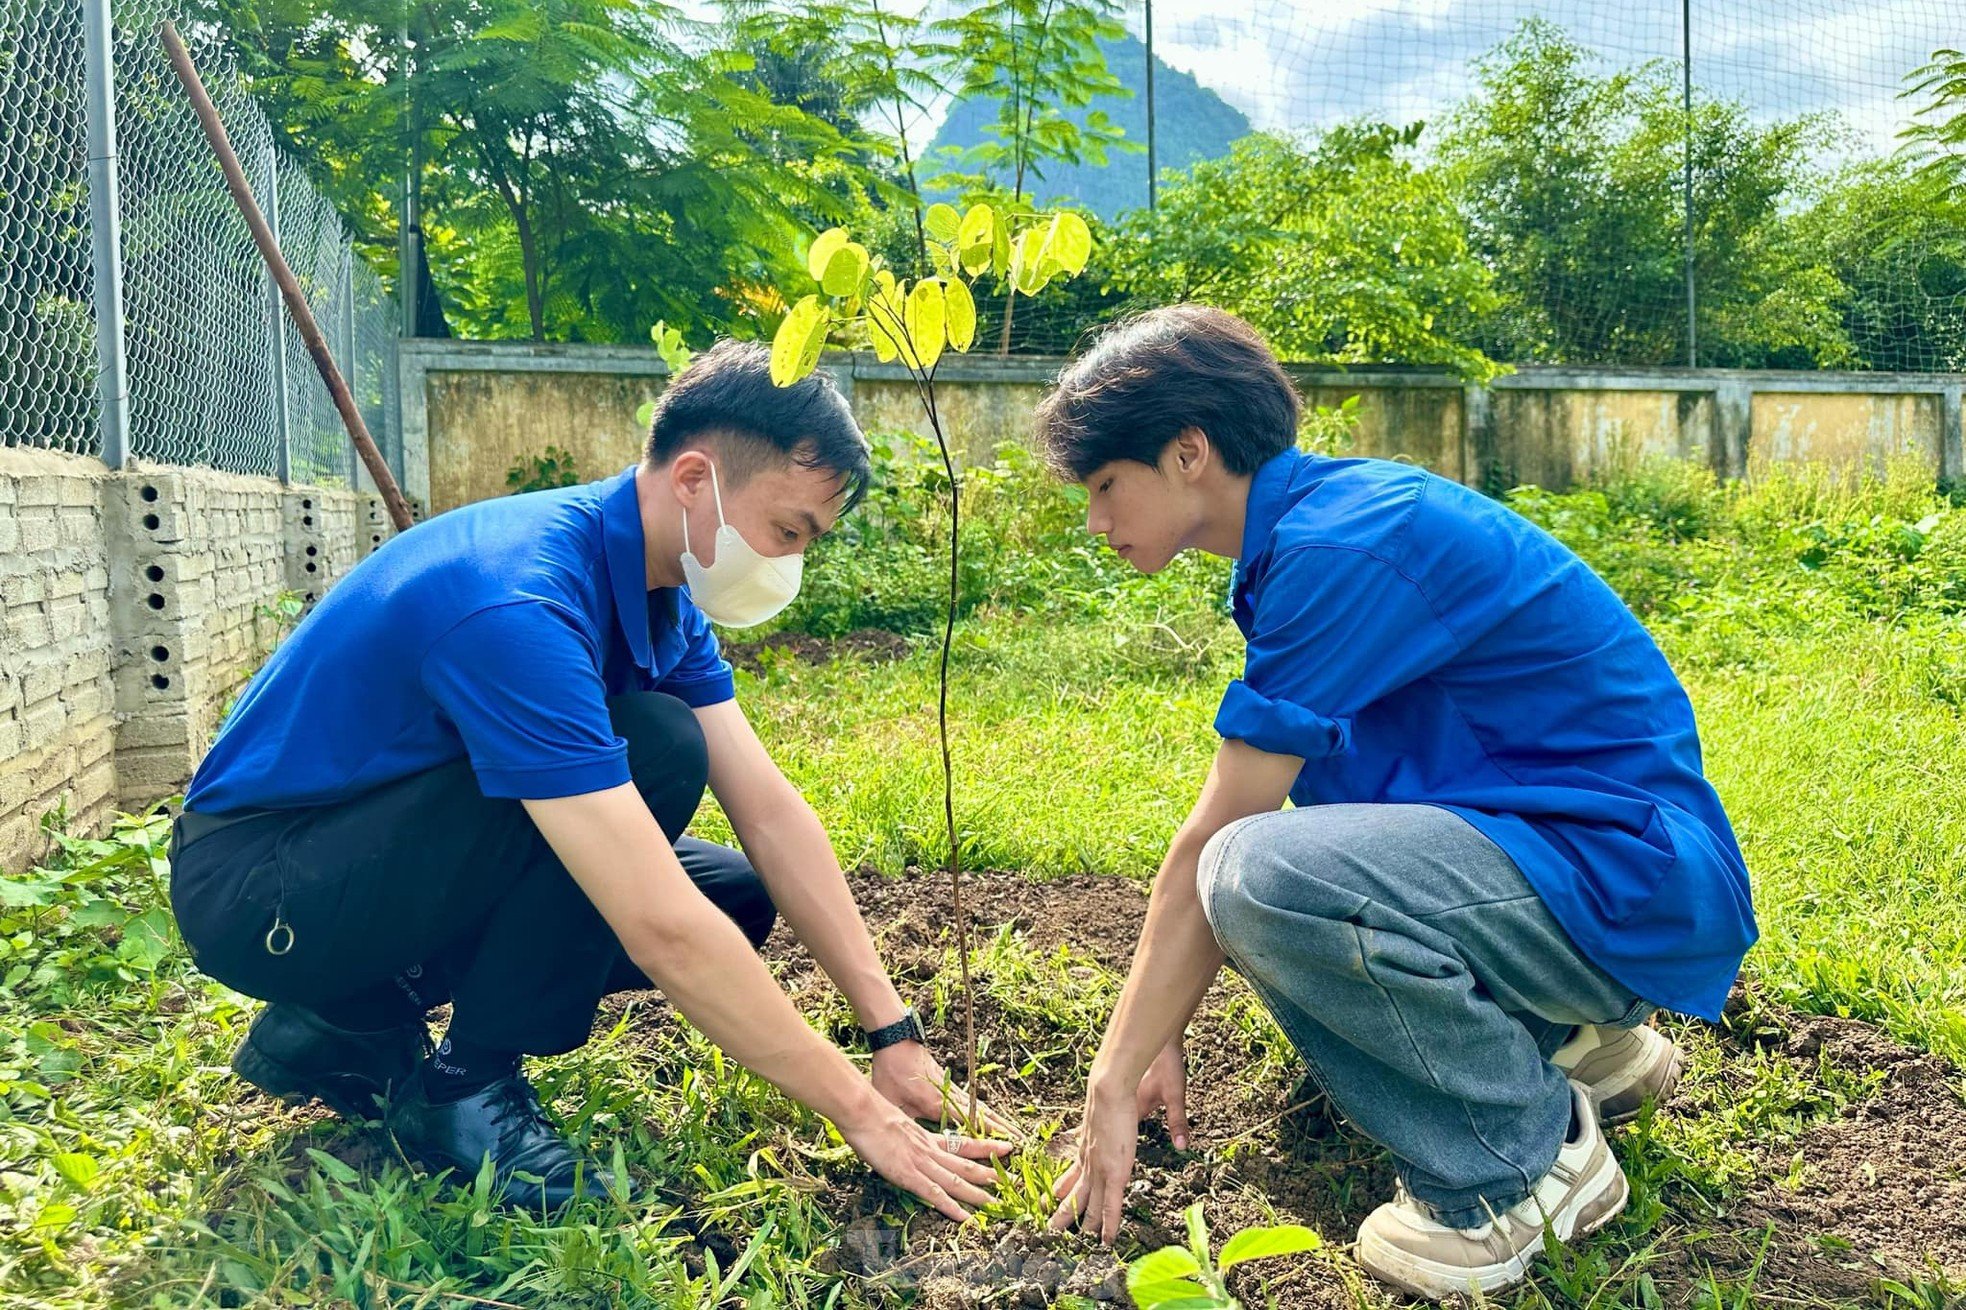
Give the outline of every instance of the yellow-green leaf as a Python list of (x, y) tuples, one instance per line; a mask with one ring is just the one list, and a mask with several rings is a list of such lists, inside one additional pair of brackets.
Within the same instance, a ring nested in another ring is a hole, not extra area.
[(923, 279), (909, 294), (906, 302), (904, 323), (915, 364), (923, 370), (932, 368), (942, 352), (946, 341), (946, 301), (941, 282), (934, 279)]
[(1050, 279), (1044, 255), (1049, 230), (1044, 227), (1033, 227), (1025, 230), (1018, 239), (1011, 264), (1011, 279), (1017, 291), (1026, 296), (1035, 295)]
[(1080, 215), (1067, 211), (1062, 211), (1053, 216), (1046, 243), (1047, 252), (1065, 273), (1075, 275), (1082, 272), (1091, 254), (1092, 241), (1089, 227)]
[(901, 298), (905, 284), (898, 284), (890, 271), (883, 269), (875, 274), (874, 286), (868, 297), (867, 312), (870, 338), (878, 360), (891, 363), (900, 355), (903, 312)]
[(973, 344), (976, 326), (976, 308), (970, 288), (959, 278), (951, 278), (946, 285), (944, 293), (948, 340), (951, 347), (959, 352), (966, 352)]
[(1136, 1259), (1128, 1265), (1126, 1280), (1129, 1289), (1191, 1277), (1200, 1271), (1200, 1266), (1193, 1254), (1178, 1246), (1167, 1246)]
[(994, 226), (992, 240), (992, 256), (991, 265), (993, 276), (1000, 280), (1006, 277), (1009, 272), (1012, 261), (1012, 244), (1008, 222), (999, 219)]
[(770, 370), (773, 383), (783, 388), (809, 374), (816, 365), (829, 324), (829, 316), (818, 295), (807, 295), (795, 304), (777, 330), (772, 345)]
[(815, 281), (823, 282), (826, 271), (835, 254), (849, 242), (849, 236), (844, 228), (835, 227), (824, 232), (814, 239), (808, 255), (808, 268)]
[(961, 222), (956, 244), (963, 270), (973, 278), (989, 267), (996, 244), (997, 222), (995, 212), (989, 205), (980, 203), (971, 207)]
[(870, 257), (865, 247), (856, 242), (847, 241), (836, 248), (827, 262), (819, 279), (822, 288), (828, 295), (845, 297), (851, 296), (858, 291), (868, 272)]
[(1303, 1253), (1319, 1249), (1322, 1237), (1314, 1230), (1301, 1225), (1281, 1225), (1246, 1229), (1236, 1234), (1225, 1244), (1217, 1261), (1217, 1268), (1224, 1273), (1237, 1264), (1249, 1260)]
[(928, 236), (936, 241), (947, 242), (956, 238), (961, 222), (960, 217), (952, 205), (944, 203), (937, 203), (930, 206), (924, 217), (924, 228)]

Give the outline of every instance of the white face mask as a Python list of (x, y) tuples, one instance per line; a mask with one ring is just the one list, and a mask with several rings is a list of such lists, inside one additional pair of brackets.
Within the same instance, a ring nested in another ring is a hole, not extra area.
[(802, 581), (802, 553), (770, 558), (759, 553), (724, 519), (715, 466), (711, 465), (712, 486), (720, 525), (715, 540), (714, 563), (705, 567), (690, 550), (688, 515), (683, 518), (684, 551), (680, 559), (693, 603), (713, 621), (728, 627), (750, 627), (764, 622), (783, 610), (797, 595)]

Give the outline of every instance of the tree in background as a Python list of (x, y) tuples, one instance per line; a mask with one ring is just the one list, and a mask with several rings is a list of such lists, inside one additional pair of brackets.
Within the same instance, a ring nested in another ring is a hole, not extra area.
[(1452, 331), (1488, 314), (1497, 304), (1489, 273), (1469, 248), (1460, 214), (1441, 174), (1416, 164), (1413, 149), (1422, 129), (1359, 122), (1300, 137), (1264, 133), (1245, 137), (1225, 159), (1201, 162), (1162, 190), (1158, 211), (1132, 213), (1108, 245), (1108, 283), (1139, 307), (1197, 299), (1244, 316), (1288, 359), (1352, 363), (1391, 360), (1448, 365), (1476, 377), (1493, 373), (1491, 362)]
[[(987, 201), (1010, 216), (1030, 212), (1030, 187), (1042, 179), (1047, 161), (1104, 164), (1108, 149), (1122, 146), (1122, 134), (1103, 112), (1088, 108), (1096, 97), (1127, 94), (1108, 68), (1100, 42), (1115, 40), (1124, 33), (1116, 0), (987, 0), (936, 28), (948, 41), (932, 53), (957, 75), (953, 88), (958, 98), (994, 102), (998, 117), (987, 130), (993, 138), (956, 153), (930, 185), (960, 192), (964, 205)], [(1013, 283), (1004, 291), (998, 352), (1008, 354), (1017, 288)], [(1067, 110), (1087, 111), (1076, 119)]]
[(1922, 171), (1939, 178), (1956, 191), (1966, 191), (1966, 52), (1954, 48), (1935, 51), (1931, 61), (1911, 74), (1903, 97), (1927, 100), (1914, 113), (1912, 124), (1901, 134)]
[(746, 83), (755, 60), (707, 39), (709, 28), (654, 0), (421, 0), (408, 8), (409, 46), (398, 35), (407, 11), (397, 0), (283, 0), (212, 0), (212, 14), (230, 33), (271, 115), (308, 160), (381, 266), (392, 265), (399, 178), (413, 138), (425, 162), (422, 190), (429, 244), (454, 317), (473, 335), (632, 340), (656, 317), (701, 334), (727, 330), (755, 309), (746, 293), (778, 280), (788, 239), (806, 222), (851, 211), (829, 170), (850, 166), (854, 143), (835, 126)]
[[(1477, 90), (1449, 117), (1440, 152), (1468, 220), (1473, 248), (1494, 272), (1502, 303), (1496, 315), (1475, 326), (1475, 344), (1502, 359), (1673, 364), (1686, 360), (1681, 177), (1687, 130), (1676, 72), (1662, 62), (1604, 75), (1592, 71), (1592, 54), (1547, 21), (1532, 20), (1477, 64)], [(1828, 271), (1810, 263), (1786, 217), (1815, 183), (1809, 157), (1832, 142), (1832, 124), (1816, 117), (1756, 126), (1741, 105), (1696, 97), (1693, 119), (1695, 246), (1701, 364), (1735, 366), (1818, 366), (1850, 363), (1853, 355), (1834, 305), (1842, 291)]]

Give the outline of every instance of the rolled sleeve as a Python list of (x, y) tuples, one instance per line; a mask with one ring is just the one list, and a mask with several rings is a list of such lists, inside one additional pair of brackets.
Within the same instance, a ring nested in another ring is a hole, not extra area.
[(1251, 608), (1244, 675), (1229, 685), (1214, 721), (1218, 734), (1271, 753), (1311, 759), (1341, 756), (1353, 750), (1353, 716), (1377, 699), (1437, 669), (1459, 651), (1459, 642), (1443, 623), (1418, 584), (1385, 559), (1355, 548), (1317, 544), (1293, 547), (1270, 562), (1251, 583)]
[(1269, 753), (1314, 758), (1342, 755), (1349, 749), (1351, 737), (1350, 721), (1329, 718), (1286, 699), (1267, 697), (1240, 678), (1230, 683), (1213, 722), (1217, 733), (1225, 739), (1238, 739)]
[(521, 601), (480, 611), (458, 623), (428, 649), (420, 672), (425, 689), (458, 733), (481, 789), (488, 798), (549, 799), (610, 789), (630, 781), (626, 742), (614, 732), (593, 640), (575, 617), (549, 602)]

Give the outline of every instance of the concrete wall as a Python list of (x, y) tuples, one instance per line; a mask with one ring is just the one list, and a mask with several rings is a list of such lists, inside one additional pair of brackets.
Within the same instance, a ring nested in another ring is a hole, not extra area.
[[(1877, 469), (1894, 456), (1920, 459), (1940, 478), (1966, 478), (1961, 400), (1966, 374), (1793, 373), (1721, 370), (1525, 368), (1480, 388), (1433, 369), (1290, 367), (1308, 403), (1334, 406), (1359, 395), (1354, 453), (1410, 460), (1489, 491), (1531, 482), (1558, 489), (1660, 455), (1702, 462), (1723, 476), (1742, 477), (1773, 464), (1815, 463), (1850, 471)], [(659, 392), (667, 371), (652, 351), (629, 347), (424, 341), (403, 343), (399, 357), (405, 449), (427, 459), (427, 485), (411, 472), (406, 489), (438, 510), (505, 493), (505, 472), (516, 460), (555, 444), (571, 452), (582, 477), (602, 477), (633, 461), (642, 445), (634, 410)], [(1065, 360), (950, 356), (938, 367), (938, 402), (948, 429), (971, 458), (985, 457), (999, 442), (1027, 436), (1031, 411)], [(865, 428), (924, 428), (919, 402), (902, 369), (850, 354), (829, 354), (822, 364), (844, 388)]]
[(75, 831), (96, 831), (115, 810), (138, 809), (180, 790), (208, 742), (225, 707), (271, 646), (281, 627), (272, 607), (284, 590), (313, 601), (388, 535), (386, 514), (375, 496), (195, 469), (139, 466), (114, 472), (92, 458), (0, 447), (0, 870), (18, 868), (44, 854), (41, 817), (65, 802)]

